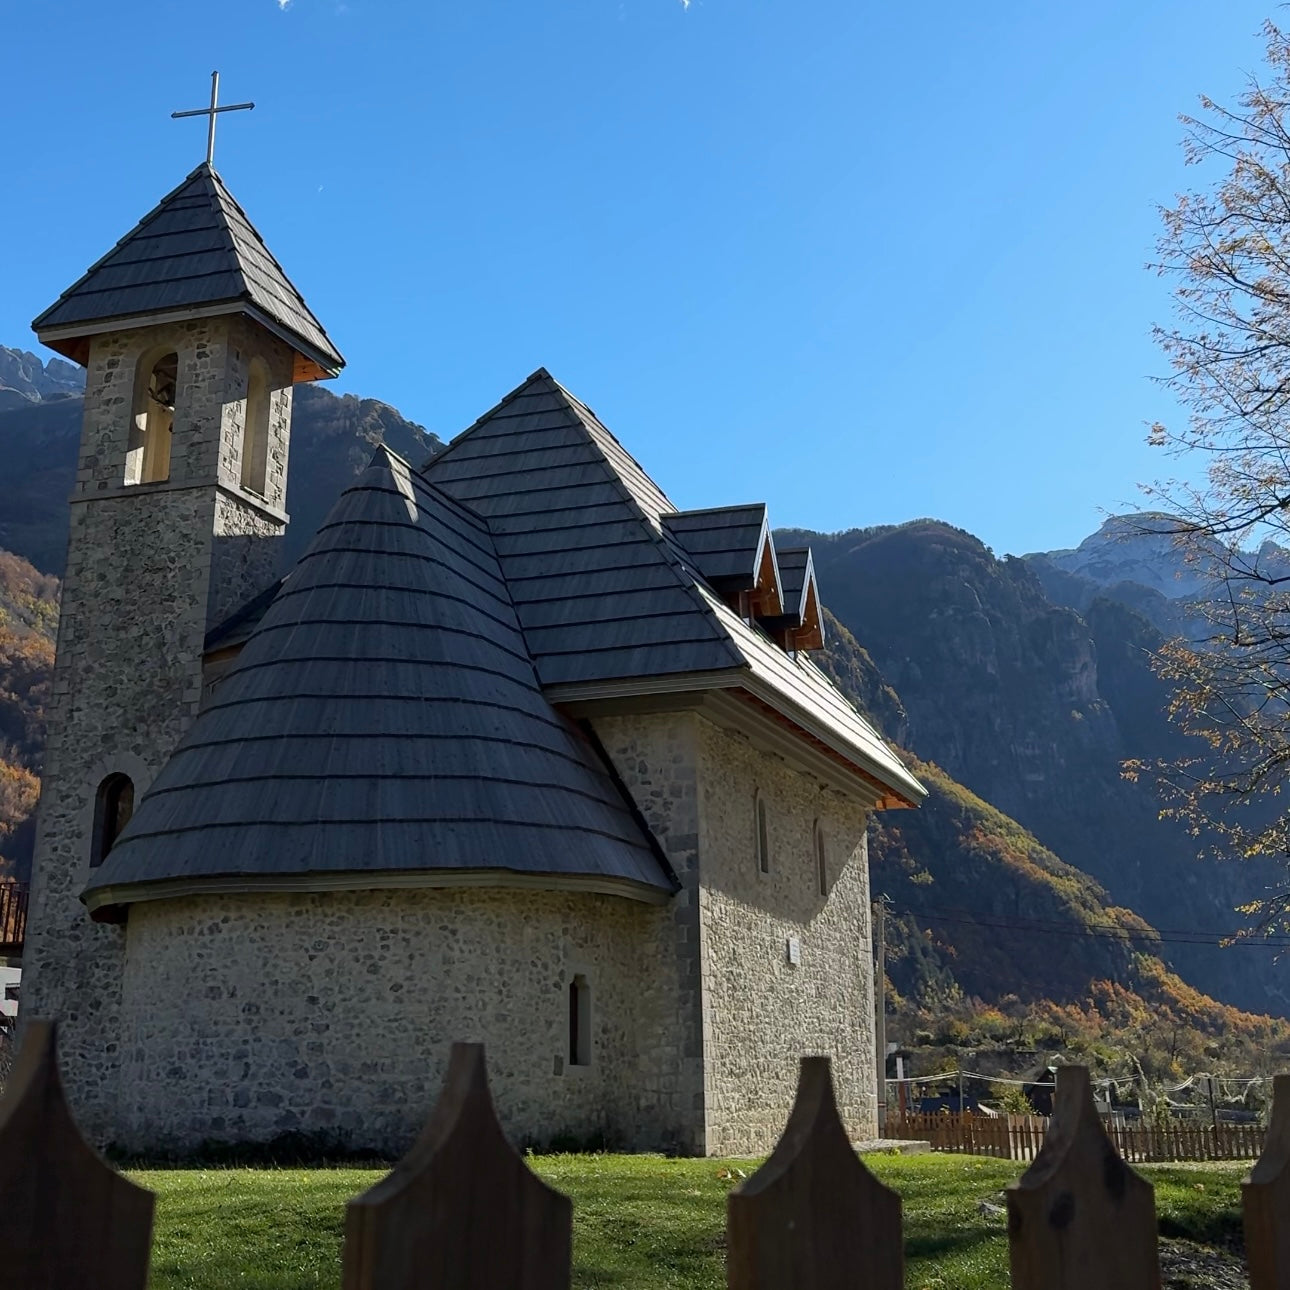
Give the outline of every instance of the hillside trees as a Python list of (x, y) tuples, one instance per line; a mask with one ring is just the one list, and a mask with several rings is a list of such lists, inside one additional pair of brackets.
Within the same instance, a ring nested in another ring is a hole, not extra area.
[(1202, 169), (1209, 184), (1179, 197), (1166, 212), (1157, 268), (1173, 283), (1174, 316), (1155, 333), (1173, 369), (1168, 382), (1186, 413), (1181, 423), (1151, 427), (1151, 442), (1180, 458), (1180, 477), (1149, 489), (1162, 516), (1155, 522), (1174, 535), (1189, 561), (1212, 580), (1213, 595), (1198, 601), (1195, 628), (1159, 650), (1157, 668), (1173, 687), (1172, 718), (1208, 747), (1203, 755), (1152, 767), (1164, 791), (1168, 810), (1222, 855), (1275, 857), (1287, 865), (1287, 884), (1245, 912), (1257, 914), (1255, 931), (1290, 931), (1290, 815), (1284, 800), (1290, 779), (1290, 37), (1271, 22), (1265, 26), (1266, 68), (1230, 108), (1202, 97), (1200, 116), (1184, 118), (1186, 160)]

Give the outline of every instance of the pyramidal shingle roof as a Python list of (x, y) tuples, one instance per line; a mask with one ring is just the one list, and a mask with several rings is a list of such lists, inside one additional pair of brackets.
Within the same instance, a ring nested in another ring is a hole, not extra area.
[(542, 692), (486, 525), (381, 448), (365, 473), (347, 490), (258, 623), (236, 661), (137, 808), (131, 822), (85, 890), (90, 908), (208, 889), (281, 890), (520, 881), (544, 887), (569, 885), (658, 900), (675, 891), (675, 878), (587, 734), (553, 708)]
[(130, 318), (193, 310), (249, 312), (280, 333), (326, 374), (336, 375), (344, 360), (222, 180), (205, 161), (31, 324), (43, 342), (69, 353), (68, 341), (96, 333)]
[[(926, 792), (863, 718), (806, 656), (791, 656), (726, 605), (705, 577), (700, 557), (690, 556), (670, 521), (677, 508), (590, 410), (541, 369), (421, 467), (426, 479), (485, 518), (537, 673), (553, 703), (690, 688), (739, 690), (768, 707), (880, 786), (884, 802), (918, 802)], [(764, 506), (711, 512), (737, 518), (744, 509), (764, 522)]]
[(482, 516), (488, 524), (526, 640), (544, 686), (607, 678), (648, 677), (736, 668), (743, 662), (727, 634), (696, 592), (694, 581), (659, 528), (658, 517), (676, 508), (598, 419), (542, 369), (422, 467), (426, 479)]

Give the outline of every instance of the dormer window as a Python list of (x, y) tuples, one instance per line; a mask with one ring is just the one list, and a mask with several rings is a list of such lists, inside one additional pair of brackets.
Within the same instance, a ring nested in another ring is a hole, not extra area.
[(782, 603), (779, 573), (765, 504), (758, 504), (665, 514), (659, 518), (664, 531), (679, 544), (709, 586), (750, 625), (764, 615), (781, 613)]
[(169, 478), (174, 417), (177, 397), (178, 355), (172, 351), (167, 353), (147, 355), (140, 361), (136, 376), (133, 412), (127, 446), (124, 483), (128, 485), (163, 481)]
[(782, 580), (784, 607), (780, 616), (763, 618), (762, 625), (789, 652), (820, 649), (823, 645), (822, 618), (811, 550), (807, 547), (784, 549), (777, 554)]

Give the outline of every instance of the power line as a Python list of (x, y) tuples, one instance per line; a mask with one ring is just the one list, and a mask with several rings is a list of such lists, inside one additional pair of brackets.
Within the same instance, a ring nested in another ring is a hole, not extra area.
[(1266, 936), (1258, 938), (1240, 938), (1236, 931), (1224, 932), (1198, 929), (1140, 930), (1124, 927), (1118, 924), (1090, 922), (1080, 929), (1063, 922), (1006, 917), (963, 910), (906, 909), (890, 911), (896, 915), (920, 918), (930, 921), (973, 925), (995, 929), (1038, 933), (1048, 936), (1110, 940), (1122, 942), (1139, 941), (1157, 943), (1276, 949), (1290, 949), (1290, 936)]

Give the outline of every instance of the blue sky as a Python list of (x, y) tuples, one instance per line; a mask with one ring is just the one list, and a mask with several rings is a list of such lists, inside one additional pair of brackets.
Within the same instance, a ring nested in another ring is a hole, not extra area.
[(830, 530), (934, 515), (971, 530), (1002, 554), (1073, 544), (1171, 464), (1146, 448), (1144, 424), (1171, 411), (1148, 329), (1168, 312), (1166, 287), (1145, 269), (1158, 229), (1156, 206), (1200, 177), (1182, 166), (1177, 118), (1202, 92), (1229, 100), (1261, 62), (1264, 2), (1195, 0), (878, 4), (836, 0), (314, 0), (223, 0), (218, 4), (9, 0), (0, 11), (0, 118), (8, 122), (0, 205), (0, 343), (34, 348), (27, 323), (204, 156), (204, 122), (170, 120), (172, 109), (203, 106), (217, 66), (225, 102), (255, 99), (256, 111), (221, 117), (216, 165), (350, 362), (336, 389), (384, 399), (446, 439), (542, 364), (594, 408), (683, 508), (766, 499), (774, 522)]

